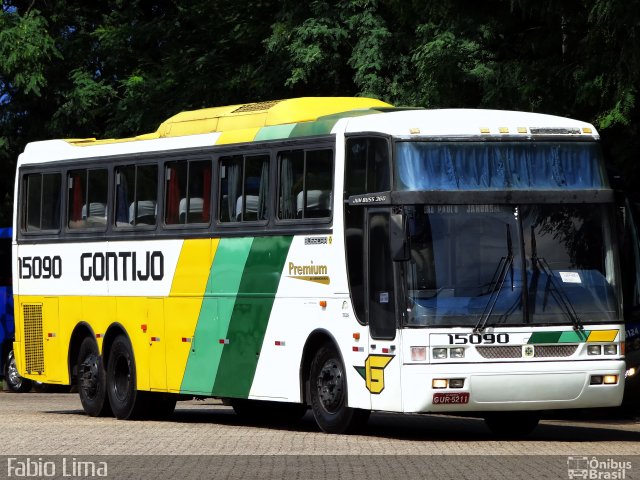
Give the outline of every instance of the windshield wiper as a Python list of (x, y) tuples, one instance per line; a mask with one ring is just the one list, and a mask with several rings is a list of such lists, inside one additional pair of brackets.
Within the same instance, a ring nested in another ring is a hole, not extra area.
[(507, 256), (501, 258), (499, 262), (491, 282), (492, 287), (490, 291), (490, 296), (481, 315), (473, 330), (474, 333), (479, 333), (483, 331), (494, 309), (507, 276), (507, 271), (511, 273), (512, 290), (514, 289), (513, 280), (514, 276), (513, 269), (513, 248), (510, 227), (509, 223), (506, 225), (507, 245)]
[(553, 297), (573, 323), (574, 330), (585, 330), (582, 322), (574, 308), (572, 303), (567, 294), (565, 289), (557, 280), (554, 275), (552, 270), (546, 260), (542, 257), (537, 257), (537, 248), (534, 230), (534, 226), (531, 226), (531, 247), (532, 253), (531, 258), (532, 266), (543, 271), (547, 277), (547, 282), (553, 287), (549, 289)]

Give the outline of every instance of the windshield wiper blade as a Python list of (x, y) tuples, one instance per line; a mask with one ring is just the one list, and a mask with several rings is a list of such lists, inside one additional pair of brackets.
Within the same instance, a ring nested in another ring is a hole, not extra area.
[(553, 288), (550, 291), (555, 300), (572, 322), (574, 330), (584, 330), (584, 327), (580, 318), (574, 308), (572, 303), (567, 294), (565, 289), (557, 280), (554, 275), (552, 270), (546, 260), (542, 257), (537, 256), (536, 240), (535, 239), (534, 227), (531, 225), (531, 243), (532, 253), (531, 257), (532, 265), (536, 268), (540, 268), (545, 274), (549, 282)]
[(513, 282), (513, 249), (510, 229), (510, 225), (507, 223), (507, 256), (500, 259), (497, 269), (498, 275), (494, 275), (491, 284), (493, 287), (490, 292), (490, 296), (481, 315), (473, 330), (474, 333), (479, 333), (483, 331), (494, 309), (507, 276), (507, 272), (511, 271), (512, 291), (514, 287)]

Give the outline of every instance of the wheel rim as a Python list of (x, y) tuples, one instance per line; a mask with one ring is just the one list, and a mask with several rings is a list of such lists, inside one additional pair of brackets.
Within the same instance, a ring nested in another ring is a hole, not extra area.
[(317, 382), (317, 390), (320, 402), (325, 410), (330, 413), (334, 413), (339, 410), (343, 399), (344, 388), (343, 381), (343, 374), (341, 366), (336, 359), (329, 359), (324, 364), (318, 375)]
[(9, 363), (8, 361), (7, 376), (9, 381), (14, 387), (19, 389), (22, 385), (22, 377), (20, 376), (16, 366), (16, 360), (12, 352), (10, 355)]
[(90, 354), (80, 365), (80, 389), (86, 397), (91, 399), (95, 398), (98, 392), (99, 378), (98, 356), (94, 354)]
[(131, 371), (129, 361), (125, 356), (121, 355), (116, 360), (114, 368), (114, 393), (119, 400), (124, 400), (128, 397), (131, 383)]

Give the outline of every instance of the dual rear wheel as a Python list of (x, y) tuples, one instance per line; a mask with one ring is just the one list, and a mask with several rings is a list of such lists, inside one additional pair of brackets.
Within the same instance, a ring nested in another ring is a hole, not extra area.
[(77, 374), (79, 395), (85, 412), (91, 416), (106, 416), (112, 414), (119, 419), (131, 419), (143, 417), (162, 417), (170, 415), (174, 410), (176, 402), (176, 396), (158, 393), (142, 392), (137, 390), (135, 360), (130, 342), (126, 336), (119, 334), (112, 343), (106, 369), (95, 341), (89, 337), (85, 338), (80, 347), (77, 364), (78, 368)]

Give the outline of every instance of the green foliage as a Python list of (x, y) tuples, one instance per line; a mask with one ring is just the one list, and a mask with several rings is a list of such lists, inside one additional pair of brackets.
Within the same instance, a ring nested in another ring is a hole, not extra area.
[(32, 10), (23, 16), (21, 16), (14, 12), (4, 11), (0, 18), (0, 70), (10, 78), (13, 87), (21, 90), (26, 94), (40, 95), (41, 89), (47, 85), (47, 80), (45, 74), (45, 66), (54, 59), (62, 57), (56, 46), (54, 40), (48, 33), (48, 23), (37, 10)]
[[(640, 72), (640, 9), (637, 0), (505, 0), (426, 2), (419, 0), (247, 0), (240, 2), (145, 0), (90, 2), (75, 0), (3, 0), (0, 4), (0, 160), (7, 174), (0, 176), (0, 201), (9, 202), (13, 191), (12, 180), (15, 159), (28, 141), (57, 137), (121, 137), (149, 132), (170, 115), (186, 109), (306, 95), (363, 95), (381, 98), (394, 104), (440, 108), (451, 107), (517, 109), (564, 115), (594, 122), (601, 131), (608, 154), (631, 180), (640, 176), (634, 157), (640, 142), (640, 114), (637, 89)], [(10, 211), (6, 202), (0, 211), (0, 221), (9, 221)]]

